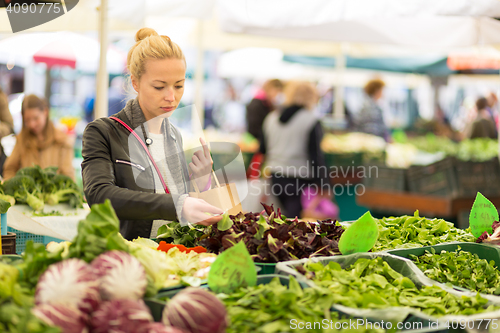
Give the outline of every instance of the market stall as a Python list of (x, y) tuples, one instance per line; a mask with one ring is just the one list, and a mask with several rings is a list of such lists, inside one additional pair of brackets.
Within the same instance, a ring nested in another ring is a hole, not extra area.
[[(110, 202), (94, 205), (86, 218), (80, 222), (77, 236), (70, 242), (38, 244), (29, 241), (23, 256), (0, 256), (0, 275), (4, 284), (0, 305), (1, 313), (0, 328), (28, 332), (107, 332), (114, 329), (123, 332), (284, 332), (296, 327), (299, 331), (324, 332), (328, 329), (342, 329), (342, 323), (357, 322), (356, 332), (390, 332), (393, 324), (407, 331), (432, 332), (447, 330), (468, 332), (469, 328), (463, 321), (481, 325), (480, 321), (488, 320), (492, 323), (500, 318), (498, 267), (500, 256), (498, 241), (498, 214), (492, 202), (479, 194), (470, 209), (472, 225), (466, 230), (458, 229), (444, 220), (421, 217), (417, 211), (414, 215), (374, 219), (368, 212), (356, 221), (341, 224), (331, 220), (308, 222), (288, 218), (267, 205), (262, 212), (226, 216), (218, 224), (208, 227), (183, 227), (172, 222), (160, 229), (157, 240), (139, 238), (128, 242), (118, 234), (118, 220)], [(314, 322), (324, 322), (326, 326), (314, 327)]]

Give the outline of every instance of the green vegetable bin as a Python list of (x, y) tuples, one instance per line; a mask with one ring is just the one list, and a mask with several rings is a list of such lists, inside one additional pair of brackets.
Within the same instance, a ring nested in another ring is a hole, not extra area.
[(22, 256), (18, 255), (12, 255), (8, 254), (6, 255), (0, 255), (0, 263), (9, 264), (15, 264), (23, 261)]
[(273, 274), (275, 273), (276, 263), (255, 263), (257, 269), (261, 268), (260, 269), (260, 271), (258, 270), (258, 273), (260, 275), (264, 275)]
[[(448, 292), (458, 296), (466, 295), (474, 298), (475, 293), (458, 291), (438, 283), (426, 277), (424, 274), (411, 260), (385, 252), (380, 253), (359, 253), (341, 256), (321, 257), (278, 263), (276, 267), (276, 274), (288, 276), (291, 275), (295, 277), (299, 283), (305, 283), (311, 287), (317, 288), (316, 284), (300, 273), (294, 268), (304, 264), (310, 260), (313, 262), (320, 262), (325, 265), (332, 261), (339, 263), (342, 268), (348, 267), (361, 258), (372, 259), (380, 257), (393, 269), (411, 280), (418, 288), (427, 285), (438, 285)], [(443, 327), (448, 319), (450, 324), (454, 319), (456, 323), (461, 320), (470, 321), (472, 326), (473, 319), (479, 321), (486, 318), (500, 318), (500, 310), (493, 312), (486, 312), (470, 316), (447, 316), (439, 318), (427, 315), (415, 309), (409, 307), (387, 308), (380, 309), (372, 308), (362, 309), (333, 304), (332, 311), (338, 312), (342, 315), (388, 321), (407, 322), (422, 322), (424, 326), (423, 331), (428, 332), (434, 329), (452, 332), (466, 332), (458, 327)], [(439, 327), (425, 326), (435, 322), (439, 319)], [(490, 299), (488, 305), (493, 304), (500, 305), (500, 303)], [(419, 250), (424, 248), (419, 248), (414, 250)]]
[(455, 242), (451, 243), (441, 244), (431, 246), (427, 246), (423, 247), (406, 249), (399, 249), (389, 250), (385, 252), (401, 257), (409, 259), (410, 255), (421, 256), (425, 254), (425, 251), (429, 251), (434, 247), (435, 252), (439, 253), (444, 250), (444, 251), (451, 252), (456, 251), (460, 247), (464, 251), (471, 252), (469, 253), (477, 254), (479, 258), (489, 261), (494, 260), (496, 266), (500, 268), (500, 247), (477, 243), (459, 242)]
[[(475, 254), (477, 254), (479, 258), (489, 261), (493, 260), (498, 269), (500, 266), (500, 247), (485, 244), (462, 242), (454, 242), (452, 243), (442, 244), (417, 248), (388, 250), (387, 253), (405, 258), (410, 259), (410, 255), (420, 256), (424, 255), (426, 251), (431, 251), (432, 247), (435, 251), (435, 253), (440, 253), (441, 251), (454, 252), (460, 247), (461, 250)], [(500, 300), (500, 297), (486, 294), (481, 294), (484, 298), (490, 299), (493, 297)], [(453, 286), (454, 289), (462, 291), (468, 291), (470, 290), (457, 286)]]
[[(177, 289), (159, 293), (153, 298), (149, 298), (143, 299), (151, 311), (152, 314), (155, 321), (160, 322), (162, 317), (163, 310), (166, 304), (165, 299), (170, 298), (174, 296), (184, 288), (179, 288)], [(277, 275), (270, 274), (268, 275), (261, 275), (257, 277), (257, 285), (264, 284), (269, 284), (274, 277), (278, 277), (282, 285), (289, 286), (289, 277)], [(299, 284), (304, 288), (308, 287), (306, 284), (301, 283)], [(202, 288), (208, 288), (208, 285), (205, 284), (199, 287)]]

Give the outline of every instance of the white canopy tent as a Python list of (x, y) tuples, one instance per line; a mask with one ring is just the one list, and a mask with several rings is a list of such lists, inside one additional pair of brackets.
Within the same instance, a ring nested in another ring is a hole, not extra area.
[[(57, 19), (29, 30), (59, 30), (63, 25), (65, 30), (97, 30), (99, 13), (104, 17), (101, 31), (126, 30), (130, 33), (144, 26), (151, 26), (161, 33), (169, 34), (170, 29), (175, 29), (175, 19), (181, 17), (191, 19), (199, 23), (192, 25), (192, 41), (199, 49), (197, 64), (197, 95), (201, 97), (202, 67), (202, 50), (209, 47), (228, 50), (240, 47), (276, 47), (289, 53), (339, 56), (337, 63), (342, 64), (342, 53), (375, 54), (400, 53), (400, 46), (410, 49), (413, 54), (447, 52), (452, 49), (482, 45), (500, 44), (500, 22), (489, 17), (500, 17), (500, 0), (408, 0), (403, 2), (395, 0), (310, 0), (306, 2), (299, 0), (174, 0), (167, 1), (157, 0), (136, 1), (132, 0), (102, 0), (108, 10), (106, 15), (96, 10), (101, 4), (101, 0), (81, 1), (74, 9)], [(5, 10), (0, 10), (0, 31), (10, 31)], [(342, 76), (342, 67), (336, 73)], [(350, 43), (346, 48), (342, 43)], [(197, 104), (202, 100), (198, 96)]]
[(374, 1), (366, 0), (309, 0), (305, 6), (303, 1), (273, 0), (275, 1), (255, 0), (250, 2), (243, 0), (219, 0), (218, 7), (220, 25), (225, 32), (250, 34), (285, 38), (357, 43), (372, 43), (407, 46), (447, 48), (500, 43), (500, 22), (490, 17), (500, 17), (500, 0), (415, 0), (411, 1), (383, 0)]

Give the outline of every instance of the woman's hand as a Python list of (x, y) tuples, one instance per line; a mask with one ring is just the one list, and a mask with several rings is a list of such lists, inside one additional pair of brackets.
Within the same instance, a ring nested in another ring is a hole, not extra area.
[(193, 174), (193, 178), (194, 178), (198, 187), (202, 191), (206, 188), (209, 181), (212, 169), (213, 162), (207, 145), (205, 141), (200, 137), (200, 142), (203, 148), (203, 151), (199, 150), (194, 153), (193, 156), (192, 161), (189, 166)]
[(209, 204), (205, 201), (201, 199), (197, 198), (187, 197), (184, 202), (182, 213), (183, 217), (191, 223), (198, 224), (206, 226), (211, 225), (216, 223), (222, 219), (222, 215), (210, 216), (206, 213), (213, 214), (222, 214), (225, 212), (219, 208)]

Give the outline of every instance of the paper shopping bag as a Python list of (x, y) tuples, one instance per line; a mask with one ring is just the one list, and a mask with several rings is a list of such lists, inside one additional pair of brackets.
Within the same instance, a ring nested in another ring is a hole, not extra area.
[(214, 178), (216, 183), (216, 187), (212, 189), (202, 192), (200, 192), (197, 186), (195, 181), (193, 181), (193, 186), (196, 192), (188, 192), (191, 197), (203, 199), (208, 203), (221, 209), (228, 212), (231, 215), (236, 215), (241, 212), (242, 212), (242, 208), (237, 189), (234, 183), (224, 184), (220, 184), (214, 172), (211, 172)]

